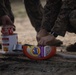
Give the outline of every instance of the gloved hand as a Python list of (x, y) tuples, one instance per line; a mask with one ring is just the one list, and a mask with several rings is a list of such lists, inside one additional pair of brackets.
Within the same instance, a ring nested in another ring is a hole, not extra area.
[(55, 39), (55, 37), (53, 35), (49, 34), (49, 35), (42, 37), (38, 43), (40, 45), (48, 45), (49, 43), (52, 44)]
[(39, 32), (38, 31), (36, 38), (38, 43), (40, 41), (41, 37), (47, 36), (48, 34), (48, 32), (44, 29), (41, 28)]
[(3, 26), (12, 25), (14, 29), (15, 32), (15, 26), (8, 15), (5, 15), (1, 17), (2, 24)]
[(13, 23), (9, 17), (8, 15), (5, 15), (1, 17), (2, 23), (4, 25), (8, 25), (6, 24), (10, 25), (13, 25)]

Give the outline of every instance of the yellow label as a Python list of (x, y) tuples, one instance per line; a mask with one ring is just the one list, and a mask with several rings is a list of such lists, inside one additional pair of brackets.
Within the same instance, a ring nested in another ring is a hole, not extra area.
[(35, 47), (31, 49), (31, 52), (33, 56), (38, 56), (40, 53), (40, 48), (39, 47)]
[(38, 47), (33, 46), (29, 46), (28, 45), (27, 50), (29, 50), (29, 54), (33, 55), (31, 56), (36, 56), (36, 57), (40, 55), (40, 48)]
[(7, 52), (8, 50), (8, 48), (7, 47), (2, 48), (5, 49), (3, 50)]

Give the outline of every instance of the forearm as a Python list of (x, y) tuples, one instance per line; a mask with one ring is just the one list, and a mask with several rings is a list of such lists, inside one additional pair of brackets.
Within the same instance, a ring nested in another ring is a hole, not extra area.
[(3, 15), (7, 15), (7, 11), (4, 5), (4, 0), (0, 0), (0, 17), (5, 16)]
[(60, 11), (60, 9), (62, 4), (62, 0), (47, 0), (47, 2), (44, 8), (43, 17), (42, 24), (42, 28), (46, 29), (47, 31), (51, 31), (51, 29), (54, 25), (55, 21), (57, 18), (58, 14)]
[(38, 32), (40, 28), (43, 15), (42, 11), (43, 13), (43, 8), (40, 2), (40, 0), (24, 0), (24, 3), (26, 11), (31, 22), (33, 27), (35, 28), (37, 32)]
[(13, 23), (14, 21), (14, 15), (12, 11), (11, 4), (10, 0), (4, 0), (4, 3), (6, 8), (8, 12), (7, 11), (8, 15), (12, 21)]
[(66, 31), (67, 31), (70, 26), (69, 18), (69, 14), (73, 9), (74, 11), (74, 9), (76, 5), (73, 5), (74, 1), (76, 2), (75, 0), (66, 0), (64, 1), (58, 16), (56, 22), (55, 20), (55, 24), (53, 28), (52, 27), (52, 31), (56, 33), (61, 36), (65, 36)]

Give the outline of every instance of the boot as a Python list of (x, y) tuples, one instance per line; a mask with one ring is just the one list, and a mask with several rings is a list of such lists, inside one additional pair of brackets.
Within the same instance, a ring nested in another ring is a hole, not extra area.
[(69, 52), (76, 52), (76, 43), (70, 45), (65, 49)]

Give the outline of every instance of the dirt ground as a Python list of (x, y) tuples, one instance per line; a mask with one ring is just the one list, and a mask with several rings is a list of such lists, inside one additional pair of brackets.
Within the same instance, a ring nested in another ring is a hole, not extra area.
[(4, 58), (0, 59), (0, 75), (76, 75), (76, 61), (74, 60), (69, 60), (63, 59), (59, 57), (56, 57), (56, 56), (48, 60), (42, 61), (36, 61), (30, 60), (25, 57), (25, 59), (19, 58), (21, 57), (17, 58), (15, 57), (13, 58), (14, 57), (8, 58)]
[[(66, 59), (55, 55), (55, 56), (47, 60), (37, 61), (28, 59), (27, 57), (23, 56), (13, 56), (7, 57), (9, 56), (4, 56), (0, 55), (0, 75), (76, 75), (76, 59)], [(19, 43), (20, 41), (23, 45), (24, 44), (26, 43), (35, 45), (37, 44), (36, 40), (35, 36), (36, 38), (36, 33), (34, 29), (31, 25), (29, 20), (28, 17), (26, 18), (16, 18), (15, 21), (16, 29), (17, 29), (15, 33), (18, 33), (18, 37)], [(76, 35), (75, 34), (71, 34), (67, 32), (66, 36), (64, 38), (59, 36), (58, 39), (62, 40), (64, 42), (63, 44), (65, 47), (70, 44), (75, 42), (76, 41), (75, 37), (76, 39)], [(60, 50), (60, 49), (61, 48), (57, 49)]]

